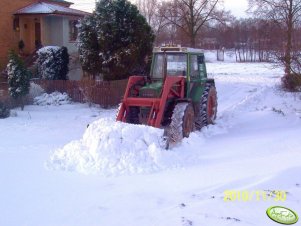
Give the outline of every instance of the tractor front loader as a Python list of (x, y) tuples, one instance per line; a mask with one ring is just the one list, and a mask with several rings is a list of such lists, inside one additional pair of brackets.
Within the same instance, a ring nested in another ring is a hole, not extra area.
[(214, 80), (207, 78), (207, 75), (203, 52), (197, 49), (178, 47), (165, 47), (155, 48), (153, 53), (151, 73), (149, 77), (139, 76), (130, 76), (122, 102), (119, 107), (117, 115), (117, 121), (135, 124), (142, 124), (165, 129), (166, 145), (167, 149), (170, 144), (178, 142), (195, 130), (199, 130), (203, 127), (213, 123), (217, 112), (217, 97)]

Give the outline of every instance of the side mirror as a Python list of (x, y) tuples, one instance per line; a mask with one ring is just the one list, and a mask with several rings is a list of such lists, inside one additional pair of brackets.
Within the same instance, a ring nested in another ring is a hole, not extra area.
[(197, 58), (198, 64), (203, 64), (205, 60), (204, 57), (204, 55), (198, 55)]

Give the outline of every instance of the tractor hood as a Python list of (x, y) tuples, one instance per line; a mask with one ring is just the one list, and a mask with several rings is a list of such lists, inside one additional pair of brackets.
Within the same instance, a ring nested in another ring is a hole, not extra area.
[(139, 94), (140, 97), (151, 98), (159, 97), (161, 93), (163, 83), (162, 81), (158, 81), (156, 82), (148, 83), (143, 87), (140, 89)]

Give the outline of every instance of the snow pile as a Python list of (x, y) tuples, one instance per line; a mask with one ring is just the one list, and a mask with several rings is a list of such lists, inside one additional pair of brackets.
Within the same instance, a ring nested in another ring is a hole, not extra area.
[(34, 98), (34, 104), (37, 105), (45, 106), (46, 105), (55, 105), (53, 106), (69, 104), (71, 103), (71, 99), (68, 95), (67, 93), (61, 93), (56, 91), (50, 94), (45, 93), (40, 96)]
[(81, 173), (88, 174), (95, 173), (105, 175), (110, 175), (154, 172), (160, 169), (160, 160), (162, 152), (161, 146), (162, 146), (161, 140), (163, 135), (163, 130), (141, 125), (132, 125), (113, 121), (112, 119), (101, 119), (89, 125), (84, 134), (82, 140), (70, 142), (62, 148), (55, 151), (46, 165), (48, 169), (56, 170), (77, 171)]

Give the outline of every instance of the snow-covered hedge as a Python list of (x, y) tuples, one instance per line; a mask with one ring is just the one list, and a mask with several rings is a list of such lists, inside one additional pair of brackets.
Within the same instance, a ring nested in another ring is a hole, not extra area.
[(26, 68), (21, 58), (13, 52), (12, 51), (9, 55), (9, 62), (7, 65), (8, 80), (9, 88), (9, 95), (15, 99), (21, 98), (28, 94), (30, 85), (30, 80), (31, 74)]
[(34, 104), (37, 105), (45, 106), (46, 105), (55, 105), (53, 106), (69, 104), (71, 103), (71, 99), (68, 95), (67, 93), (54, 92), (50, 94), (45, 93), (40, 96), (34, 98)]
[(68, 79), (67, 75), (69, 70), (68, 66), (69, 62), (69, 56), (68, 51), (66, 47), (50, 46), (49, 46), (41, 48), (38, 52), (37, 51), (38, 55), (37, 66), (38, 74), (41, 78), (49, 80), (66, 80)]

